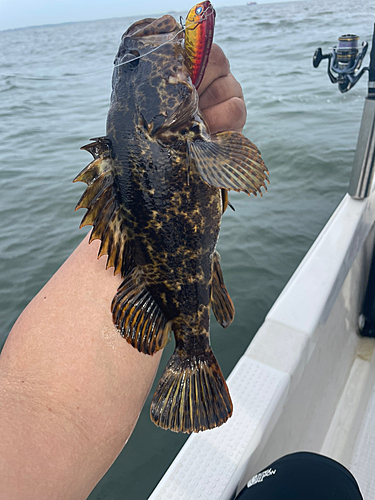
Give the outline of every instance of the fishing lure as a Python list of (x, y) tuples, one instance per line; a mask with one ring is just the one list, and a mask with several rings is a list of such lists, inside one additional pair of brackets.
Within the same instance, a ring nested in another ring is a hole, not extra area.
[(204, 1), (194, 6), (189, 12), (186, 19), (185, 28), (185, 41), (186, 65), (189, 71), (194, 86), (198, 89), (203, 77), (211, 49), (213, 37), (216, 12), (209, 1)]

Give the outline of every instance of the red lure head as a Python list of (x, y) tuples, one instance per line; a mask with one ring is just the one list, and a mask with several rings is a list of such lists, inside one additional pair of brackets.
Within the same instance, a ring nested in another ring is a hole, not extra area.
[(213, 38), (215, 19), (216, 14), (214, 9), (209, 1), (204, 1), (194, 6), (189, 12), (186, 19), (185, 32), (185, 41), (186, 63), (193, 83), (197, 89), (202, 81), (208, 60)]

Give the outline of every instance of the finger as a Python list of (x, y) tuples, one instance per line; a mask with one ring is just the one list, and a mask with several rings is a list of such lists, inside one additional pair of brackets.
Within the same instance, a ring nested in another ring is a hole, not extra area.
[(244, 101), (238, 97), (234, 97), (217, 105), (206, 108), (202, 113), (209, 128), (210, 133), (213, 134), (223, 131), (234, 131), (241, 132), (246, 121), (246, 107)]
[(211, 49), (209, 58), (202, 82), (199, 86), (198, 90), (198, 94), (201, 95), (212, 82), (217, 79), (221, 77), (225, 76), (229, 74), (230, 68), (229, 62), (221, 48), (216, 44), (213, 43)]
[(237, 97), (243, 99), (243, 95), (241, 86), (233, 76), (230, 72), (227, 76), (224, 76), (217, 79), (201, 94), (199, 102), (199, 106), (201, 110), (220, 103), (225, 101), (233, 97)]

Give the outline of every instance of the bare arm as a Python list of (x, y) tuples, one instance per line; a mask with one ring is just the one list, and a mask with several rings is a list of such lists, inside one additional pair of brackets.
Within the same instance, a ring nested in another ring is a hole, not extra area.
[[(86, 237), (73, 253), (22, 313), (11, 331), (0, 358), (0, 498), (5, 500), (48, 499), (85, 499), (116, 458), (130, 437), (153, 381), (159, 363), (161, 352), (152, 357), (141, 354), (120, 337), (112, 323), (110, 304), (121, 279), (105, 268), (105, 258), (97, 260), (99, 242), (95, 241), (89, 246)], [(240, 86), (229, 72), (229, 64), (219, 46), (213, 45), (209, 64), (200, 88), (201, 107), (212, 132), (223, 130), (241, 130), (247, 116)]]
[(88, 245), (86, 238), (23, 312), (13, 328), (0, 358), (1, 391), (0, 396), (2, 436), (0, 457), (4, 478), (0, 482), (0, 488), (6, 488), (0, 497), (5, 499), (48, 498), (85, 498), (119, 453), (131, 434), (153, 380), (161, 355), (150, 357), (141, 354), (124, 341), (114, 328), (109, 307), (121, 279), (105, 270), (105, 258), (97, 262), (98, 241)]

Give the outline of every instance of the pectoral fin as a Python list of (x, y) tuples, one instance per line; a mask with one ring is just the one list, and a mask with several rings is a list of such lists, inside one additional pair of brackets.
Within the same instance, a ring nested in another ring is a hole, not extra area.
[(137, 268), (134, 268), (132, 272), (127, 276), (119, 288), (112, 302), (111, 308), (113, 317), (113, 321), (122, 336), (134, 347), (143, 353), (151, 355), (164, 347), (169, 340), (171, 328), (164, 315), (144, 284), (141, 274)]
[(205, 140), (197, 140), (193, 142), (188, 142), (189, 159), (193, 159), (195, 163), (196, 167), (202, 178), (206, 183), (214, 187), (237, 191), (243, 191), (248, 194), (252, 194), (256, 195), (258, 191), (262, 196), (261, 187), (267, 189), (265, 181), (268, 181), (268, 171), (262, 159), (259, 151), (253, 143), (241, 134), (237, 132), (221, 132), (212, 136), (211, 141)]
[(213, 272), (212, 283), (211, 304), (213, 312), (219, 324), (224, 328), (228, 327), (233, 321), (235, 312), (233, 303), (225, 286), (222, 272), (220, 264), (220, 256), (218, 252), (215, 252), (213, 258)]

